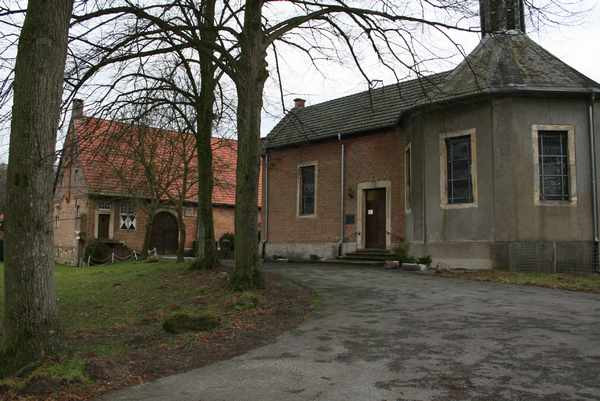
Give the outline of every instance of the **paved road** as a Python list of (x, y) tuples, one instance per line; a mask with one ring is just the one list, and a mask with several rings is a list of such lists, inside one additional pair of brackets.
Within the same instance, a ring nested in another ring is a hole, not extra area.
[(104, 400), (133, 401), (281, 401), (320, 400), (324, 401), (473, 400), (483, 401), (600, 400), (600, 296), (547, 289), (472, 282), (366, 268), (289, 264), (272, 268), (319, 291), (322, 302), (317, 313), (297, 329), (282, 336), (274, 343), (227, 361), (111, 394)]

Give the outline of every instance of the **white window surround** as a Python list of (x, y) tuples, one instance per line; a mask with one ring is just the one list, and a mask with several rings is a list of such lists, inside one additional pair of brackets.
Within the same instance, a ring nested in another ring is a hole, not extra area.
[[(440, 134), (439, 142), (440, 156), (440, 207), (443, 209), (457, 209), (474, 208), (478, 207), (477, 165), (476, 128), (446, 133)], [(447, 150), (446, 139), (461, 136), (470, 136), (471, 154), (471, 176), (473, 196), (473, 201), (468, 203), (463, 203), (449, 204), (448, 201), (447, 164)]]
[(101, 215), (108, 215), (110, 216), (109, 221), (109, 239), (113, 240), (114, 236), (114, 218), (112, 210), (102, 209), (97, 209), (95, 215), (95, 238), (98, 239), (99, 217)]
[(184, 217), (193, 217), (197, 216), (197, 208), (195, 207), (185, 207), (184, 210)]
[[(575, 131), (575, 125), (534, 124), (531, 131), (532, 135), (533, 159), (534, 168), (533, 169), (533, 188), (534, 204), (537, 206), (554, 206), (573, 207), (577, 205), (576, 167)], [(540, 200), (540, 177), (539, 154), (539, 131), (567, 131), (567, 136), (569, 175), (569, 200)]]
[[(413, 174), (412, 163), (413, 158), (411, 145), (410, 141), (406, 146), (404, 150), (404, 201), (405, 213), (409, 214), (411, 211), (412, 204), (411, 204), (413, 180), (412, 177)], [(411, 155), (407, 164), (407, 162), (407, 154)], [(406, 184), (410, 181), (410, 185)]]
[(391, 181), (387, 180), (379, 180), (359, 183), (357, 186), (356, 197), (357, 201), (356, 226), (356, 237), (358, 249), (362, 249), (365, 247), (364, 222), (366, 221), (365, 212), (365, 190), (370, 189), (377, 189), (382, 188), (386, 190), (386, 249), (391, 249), (392, 244), (391, 241), (392, 236), (391, 229), (391, 215), (392, 211), (391, 204)]
[[(307, 162), (303, 162), (297, 165), (297, 197), (296, 218), (316, 218), (317, 216), (318, 185), (318, 161), (311, 161)], [(314, 212), (311, 214), (301, 214), (301, 193), (302, 195), (301, 186), (302, 182), (301, 177), (301, 167), (308, 167), (313, 165), (315, 168), (315, 176), (314, 180), (315, 184), (314, 195)]]

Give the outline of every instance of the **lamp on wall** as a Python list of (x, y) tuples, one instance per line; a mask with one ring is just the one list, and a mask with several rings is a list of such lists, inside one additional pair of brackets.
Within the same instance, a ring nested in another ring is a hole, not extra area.
[(354, 189), (352, 187), (348, 187), (348, 190), (347, 195), (350, 199), (354, 199), (355, 195)]

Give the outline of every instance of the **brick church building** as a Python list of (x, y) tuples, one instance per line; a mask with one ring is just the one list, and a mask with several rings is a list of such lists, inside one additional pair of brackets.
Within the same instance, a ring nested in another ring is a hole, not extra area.
[(310, 106), (297, 98), (295, 106), (274, 128), (265, 140), (264, 247), (266, 255), (331, 258), (363, 250), (377, 249), (390, 252), (404, 240), (414, 256), (432, 255), (434, 264), (465, 268), (498, 268), (533, 271), (590, 271), (598, 266), (598, 175), (600, 136), (600, 85), (564, 63), (532, 40), (525, 32), (522, 0), (480, 1), (482, 38), (477, 47), (454, 70), (346, 96)]

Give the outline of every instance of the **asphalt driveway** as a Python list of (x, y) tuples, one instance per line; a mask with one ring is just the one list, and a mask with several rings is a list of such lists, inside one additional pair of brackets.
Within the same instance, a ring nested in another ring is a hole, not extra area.
[(600, 400), (600, 296), (556, 290), (466, 281), (375, 269), (332, 266), (283, 264), (269, 267), (319, 291), (321, 303), (315, 315), (297, 329), (280, 337), (276, 342), (233, 359), (108, 395), (103, 400), (190, 401), (279, 401), (313, 400), (332, 401), (463, 400), (497, 401), (574, 400)]

